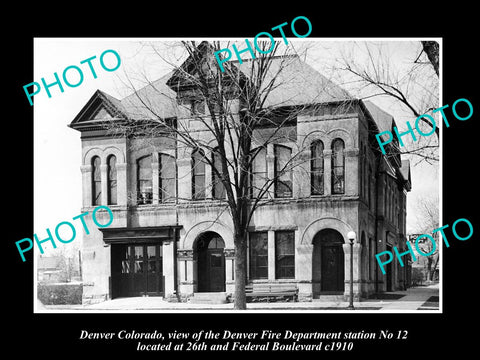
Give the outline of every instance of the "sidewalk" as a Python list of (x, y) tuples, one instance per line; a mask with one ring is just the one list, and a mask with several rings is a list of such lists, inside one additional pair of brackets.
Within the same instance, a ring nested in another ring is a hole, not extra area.
[(400, 294), (405, 293), (405, 296), (382, 307), (382, 310), (415, 310), (419, 308), (432, 296), (439, 296), (439, 288), (438, 284), (428, 286), (411, 288), (406, 291), (402, 292), (397, 292)]
[[(42, 305), (37, 308), (39, 312), (59, 312), (63, 311), (74, 312), (80, 311), (103, 312), (109, 311), (118, 312), (128, 312), (141, 311), (148, 312), (177, 311), (181, 312), (188, 311), (196, 312), (211, 311), (229, 312), (233, 310), (233, 303), (221, 304), (207, 304), (171, 303), (157, 297), (136, 297), (132, 298), (121, 298), (90, 305)], [(439, 285), (434, 285), (410, 288), (406, 291), (391, 292), (382, 294), (385, 299), (367, 299), (354, 303), (355, 310), (373, 312), (377, 311), (400, 312), (415, 312), (432, 296), (439, 296)], [(247, 304), (247, 310), (258, 311), (300, 311), (304, 310), (317, 311), (334, 311), (345, 312), (349, 302), (317, 301), (311, 302), (256, 302)], [(423, 307), (419, 310), (433, 310), (438, 311), (438, 306)]]

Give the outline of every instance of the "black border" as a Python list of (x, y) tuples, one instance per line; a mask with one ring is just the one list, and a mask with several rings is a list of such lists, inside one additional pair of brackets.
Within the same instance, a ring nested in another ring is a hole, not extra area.
[[(6, 138), (4, 173), (4, 215), (6, 272), (3, 292), (5, 320), (10, 312), (12, 321), (5, 321), (7, 346), (29, 346), (40, 358), (57, 354), (73, 354), (77, 356), (146, 355), (137, 352), (131, 342), (79, 341), (80, 330), (117, 332), (122, 329), (139, 331), (158, 330), (213, 330), (252, 331), (264, 329), (302, 331), (351, 331), (408, 330), (408, 340), (391, 342), (371, 341), (356, 342), (350, 355), (367, 354), (383, 356), (399, 356), (438, 355), (449, 349), (466, 353), (474, 349), (475, 324), (471, 323), (477, 307), (476, 285), (479, 224), (477, 211), (472, 207), (478, 199), (475, 186), (477, 177), (475, 144), (478, 112), (478, 76), (476, 65), (475, 8), (457, 4), (446, 10), (441, 4), (426, 8), (397, 3), (382, 4), (383, 9), (369, 9), (362, 6), (327, 8), (322, 2), (308, 9), (277, 4), (264, 13), (243, 3), (203, 4), (196, 9), (188, 6), (180, 10), (172, 10), (161, 4), (151, 6), (138, 4), (136, 8), (117, 15), (118, 8), (110, 8), (103, 12), (96, 6), (81, 14), (78, 10), (56, 16), (51, 14), (40, 22), (35, 16), (22, 18), (21, 32), (6, 28), (4, 34), (12, 34), (4, 44), (11, 52), (4, 67), (7, 83), (4, 88), (4, 106), (8, 111), (3, 123)], [(312, 37), (417, 37), (430, 36), (443, 38), (444, 104), (451, 104), (458, 98), (468, 98), (474, 106), (474, 117), (464, 122), (453, 120), (444, 132), (443, 224), (451, 224), (459, 218), (469, 218), (475, 229), (473, 237), (467, 241), (450, 240), (450, 248), (444, 250), (444, 314), (434, 314), (235, 314), (33, 314), (33, 258), (30, 251), (26, 262), (22, 264), (14, 242), (33, 234), (33, 109), (26, 100), (22, 86), (33, 81), (33, 37), (151, 37), (228, 36), (249, 37), (300, 15), (307, 16), (313, 25)], [(151, 352), (151, 356), (179, 357), (204, 353), (161, 353)], [(302, 356), (325, 356), (325, 352), (319, 353), (311, 352)], [(254, 353), (244, 352), (238, 354), (248, 356)]]

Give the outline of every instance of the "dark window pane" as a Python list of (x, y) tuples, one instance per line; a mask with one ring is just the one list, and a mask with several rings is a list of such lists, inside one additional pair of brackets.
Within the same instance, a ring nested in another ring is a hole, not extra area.
[(323, 180), (324, 175), (323, 170), (323, 165), (324, 161), (323, 156), (323, 144), (321, 141), (317, 141), (312, 143), (311, 150), (311, 193), (314, 195), (319, 195), (323, 194), (323, 187), (324, 189)]
[(138, 200), (138, 204), (151, 204), (153, 196), (152, 187), (152, 175), (151, 156), (147, 156), (142, 158), (137, 161), (137, 182)]
[(194, 199), (205, 199), (205, 178), (202, 174), (201, 176), (195, 176), (194, 179)]
[(265, 267), (257, 267), (256, 271), (256, 278), (259, 279), (264, 279), (268, 278), (268, 266), (263, 266)]
[(218, 253), (211, 253), (210, 256), (210, 263), (211, 267), (221, 267), (222, 265), (222, 255)]
[(335, 194), (342, 194), (345, 192), (344, 179), (345, 174), (344, 157), (344, 144), (343, 140), (339, 139), (335, 139), (332, 144), (332, 192)]
[(116, 157), (112, 155), (108, 159), (108, 204), (115, 205), (117, 204), (117, 178), (116, 161)]
[(124, 249), (122, 263), (122, 272), (123, 274), (127, 274), (132, 272), (130, 265), (132, 257), (132, 247), (128, 246), (125, 246)]
[(256, 261), (257, 259), (257, 265), (261, 267), (268, 267), (268, 256), (266, 255), (257, 255)]
[(294, 231), (279, 231), (275, 233), (275, 246), (276, 268), (276, 279), (289, 278), (295, 278), (295, 250)]
[(161, 191), (160, 190), (161, 201), (173, 200), (176, 196), (176, 165), (175, 158), (171, 156), (164, 154), (160, 154), (160, 179), (159, 183)]
[(208, 248), (211, 249), (223, 249), (225, 246), (223, 239), (219, 236), (213, 236), (208, 244)]
[(101, 174), (100, 165), (101, 161), (99, 157), (97, 156), (95, 156), (92, 160), (93, 170), (92, 168), (94, 182), (95, 181), (100, 181), (101, 179)]
[(147, 156), (138, 160), (138, 176), (139, 180), (151, 180), (152, 176), (151, 157), (152, 156)]
[[(226, 195), (226, 193), (224, 185), (221, 179), (217, 174), (212, 167), (212, 182), (213, 182), (212, 186), (213, 194), (212, 194), (214, 199), (224, 199)], [(221, 174), (223, 174), (222, 167), (222, 163), (220, 154), (216, 151), (214, 149), (213, 154), (213, 164), (216, 170)]]
[(99, 157), (95, 156), (92, 160), (92, 205), (100, 205), (101, 199), (101, 175), (100, 164), (101, 162)]
[(275, 197), (283, 198), (292, 197), (292, 173), (289, 162), (291, 158), (292, 149), (281, 145), (275, 145), (274, 149), (275, 155)]
[(249, 237), (250, 241), (249, 253), (250, 261), (250, 279), (259, 279), (268, 278), (268, 237), (267, 232), (256, 232), (254, 233), (250, 233)]
[(135, 246), (134, 249), (134, 272), (137, 273), (143, 273), (144, 264), (143, 259), (143, 246)]
[[(258, 152), (252, 162), (251, 181), (250, 185), (251, 189), (250, 188), (250, 193), (253, 198), (257, 198), (260, 194), (264, 187), (267, 180), (267, 170), (266, 153), (266, 149), (262, 147)], [(262, 197), (266, 196), (264, 192)], [(254, 149), (254, 154), (256, 151)]]
[(205, 199), (205, 165), (204, 154), (202, 150), (197, 150), (192, 153), (192, 195), (193, 199)]
[(163, 179), (162, 182), (162, 186), (161, 190), (162, 201), (171, 200), (175, 198), (176, 183), (175, 179)]
[(148, 273), (149, 273), (153, 274), (157, 272), (156, 257), (156, 248), (158, 247), (154, 246), (150, 245), (151, 246), (146, 246), (148, 262), (148, 270), (147, 268)]

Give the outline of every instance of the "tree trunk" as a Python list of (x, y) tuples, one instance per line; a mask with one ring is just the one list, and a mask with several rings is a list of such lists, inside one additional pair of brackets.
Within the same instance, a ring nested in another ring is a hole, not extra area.
[(432, 260), (430, 256), (427, 260), (427, 282), (431, 281), (431, 270)]
[(434, 277), (438, 264), (439, 259), (439, 255), (438, 253), (435, 259), (434, 263), (431, 269), (431, 280), (434, 280), (435, 279), (435, 275)]
[(235, 255), (235, 286), (234, 305), (234, 309), (239, 310), (246, 310), (246, 298), (245, 294), (246, 276), (247, 267), (246, 256), (246, 232), (243, 231), (242, 233), (234, 233)]

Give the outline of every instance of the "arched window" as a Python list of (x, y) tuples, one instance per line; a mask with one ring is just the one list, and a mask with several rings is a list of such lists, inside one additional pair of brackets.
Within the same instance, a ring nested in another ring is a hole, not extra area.
[(336, 138), (332, 143), (332, 194), (345, 194), (345, 156), (344, 152), (345, 146), (343, 140)]
[(112, 155), (108, 157), (107, 162), (108, 167), (107, 174), (107, 179), (108, 187), (107, 185), (108, 195), (108, 204), (111, 205), (117, 205), (117, 179), (116, 160), (116, 156)]
[(92, 205), (100, 205), (101, 203), (101, 173), (100, 166), (101, 162), (100, 157), (96, 156), (92, 158)]
[[(215, 148), (212, 153), (212, 160), (214, 168), (212, 166), (212, 195), (214, 199), (225, 199), (226, 191), (222, 180), (217, 173), (223, 174), (222, 164), (222, 160), (217, 148)], [(213, 169), (216, 168), (217, 172)]]
[(138, 200), (138, 204), (151, 204), (153, 196), (152, 187), (152, 158), (150, 154), (141, 158), (137, 160), (137, 190), (138, 194), (137, 198)]
[(315, 141), (311, 144), (311, 195), (322, 195), (324, 192), (324, 162), (323, 153), (324, 147), (323, 142), (319, 140)]
[(292, 197), (292, 172), (290, 164), (292, 151), (291, 149), (285, 146), (281, 145), (275, 145), (274, 148), (275, 162), (274, 173), (275, 183), (274, 181), (275, 189), (275, 197), (280, 198), (285, 198)]
[[(259, 149), (258, 148), (252, 151), (256, 155), (251, 164), (250, 185), (250, 193), (252, 198), (258, 198), (265, 185), (267, 177), (267, 165), (266, 156), (267, 152), (265, 147)], [(265, 196), (265, 193), (262, 194)]]
[(192, 199), (198, 200), (201, 199), (205, 199), (206, 195), (205, 194), (205, 161), (204, 156), (205, 158), (204, 152), (200, 148), (192, 152)]
[(160, 156), (160, 167), (159, 178), (160, 196), (160, 200), (163, 202), (170, 200), (173, 200), (176, 196), (176, 164), (175, 157), (161, 153)]

